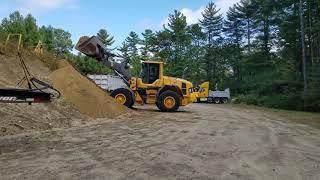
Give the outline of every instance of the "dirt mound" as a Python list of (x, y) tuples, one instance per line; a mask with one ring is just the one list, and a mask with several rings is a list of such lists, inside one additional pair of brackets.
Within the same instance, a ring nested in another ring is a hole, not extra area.
[(70, 102), (78, 108), (81, 112), (86, 114), (94, 118), (105, 118), (103, 117), (113, 118), (120, 115), (124, 113), (129, 110), (125, 107), (116, 103), (114, 99), (111, 97), (102, 89), (86, 77), (82, 75), (71, 65), (67, 61), (63, 60), (65, 61), (60, 61), (58, 67), (62, 67), (52, 73), (49, 77), (53, 83), (54, 87), (59, 90), (66, 101)]
[[(11, 135), (17, 134), (30, 131), (34, 131), (49, 130), (53, 128), (62, 128), (69, 127), (85, 123), (92, 118), (83, 114), (76, 108), (62, 99), (59, 99), (47, 104), (33, 104), (30, 106), (26, 104), (8, 104), (0, 103), (0, 136)], [(15, 88), (20, 79), (24, 77), (17, 55), (5, 56), (0, 54), (0, 88)], [(48, 76), (51, 72), (47, 65), (36, 57), (24, 55), (25, 63), (32, 74), (39, 79), (50, 83)]]

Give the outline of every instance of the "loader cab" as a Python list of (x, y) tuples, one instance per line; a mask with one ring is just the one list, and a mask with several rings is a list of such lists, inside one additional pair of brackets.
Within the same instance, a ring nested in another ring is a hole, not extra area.
[(140, 75), (140, 79), (141, 78), (143, 83), (146, 84), (152, 84), (157, 80), (162, 78), (162, 76), (163, 62), (147, 61), (143, 61), (142, 63), (142, 67)]

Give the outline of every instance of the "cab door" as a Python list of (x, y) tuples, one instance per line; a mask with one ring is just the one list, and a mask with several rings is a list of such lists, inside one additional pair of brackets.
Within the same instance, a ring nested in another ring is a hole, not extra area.
[(156, 81), (160, 79), (160, 64), (152, 63), (144, 63), (142, 66), (142, 71), (141, 75), (142, 83), (148, 85), (154, 85)]

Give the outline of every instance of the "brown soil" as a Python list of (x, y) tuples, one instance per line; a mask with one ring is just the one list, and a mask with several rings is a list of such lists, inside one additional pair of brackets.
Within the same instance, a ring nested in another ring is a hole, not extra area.
[(57, 70), (52, 73), (49, 77), (53, 83), (55, 88), (56, 88), (61, 92), (63, 97), (69, 102), (73, 104), (82, 112), (94, 118), (103, 118), (107, 117), (109, 118), (113, 118), (122, 114), (128, 111), (128, 109), (116, 103), (114, 99), (107, 94), (104, 90), (99, 87), (90, 80), (84, 76), (79, 73), (73, 66), (67, 63), (67, 61), (61, 61), (58, 66), (63, 68)]
[[(80, 98), (84, 98), (82, 102), (79, 100), (80, 106), (75, 106), (65, 101), (63, 97), (59, 99), (54, 99), (51, 103), (45, 104), (33, 104), (30, 106), (26, 104), (8, 104), (0, 103), (0, 136), (19, 134), (24, 132), (50, 130), (56, 128), (66, 128), (81, 125), (93, 120), (91, 117), (79, 111), (77, 107), (81, 107), (81, 111), (92, 113), (94, 117), (100, 117), (104, 114), (104, 117), (113, 117), (122, 113), (114, 107), (118, 107), (123, 110), (124, 108), (112, 104), (108, 106), (108, 102), (111, 103), (111, 98), (107, 97), (106, 93), (93, 88), (92, 84), (84, 79), (86, 78), (82, 76), (69, 66), (68, 73), (64, 74), (64, 77), (72, 76), (76, 78), (77, 82), (80, 87), (85, 87), (84, 90), (78, 89), (83, 96), (80, 96), (79, 93), (75, 93)], [(20, 64), (19, 60), (15, 54), (10, 54), (2, 55), (0, 52), (0, 88), (15, 88), (20, 79), (24, 76)], [(33, 76), (45, 82), (51, 83), (48, 77), (51, 73), (51, 69), (55, 69), (64, 65), (60, 63), (56, 63), (57, 60), (48, 58), (50, 56), (45, 56), (40, 59), (33, 56), (30, 52), (25, 52), (24, 55), (26, 64)], [(92, 95), (92, 92), (86, 92), (88, 86), (91, 86), (98, 94), (92, 99), (85, 94), (87, 93)], [(89, 110), (83, 110), (82, 107), (86, 100), (89, 106)], [(79, 79), (83, 80), (85, 84), (80, 86), (81, 81)], [(71, 99), (77, 96), (73, 96), (71, 92), (71, 98), (66, 98)], [(94, 100), (98, 101), (96, 105), (95, 104)], [(60, 72), (64, 72), (63, 68)], [(61, 92), (65, 95), (65, 91)], [(60, 85), (64, 83), (57, 83)], [(52, 74), (58, 74), (56, 72)], [(75, 102), (76, 105), (79, 102)]]
[[(47, 104), (33, 104), (30, 106), (26, 104), (10, 104), (0, 103), (0, 136), (12, 135), (30, 131), (36, 131), (49, 130), (53, 128), (59, 128), (70, 127), (75, 125), (82, 124), (90, 119), (88, 116), (84, 115), (78, 110), (70, 104), (63, 101), (63, 99), (59, 99)], [(17, 56), (13, 55), (8, 56), (0, 55), (0, 88), (16, 88), (16, 85), (19, 81), (24, 76)], [(25, 56), (25, 62), (30, 71), (34, 76), (43, 81), (49, 82), (48, 75), (50, 71), (42, 61), (32, 56)]]
[(216, 179), (237, 180), (274, 179), (287, 180), (320, 179), (320, 131), (309, 126), (293, 123), (268, 111), (243, 108), (234, 108), (229, 105), (192, 104), (175, 113), (165, 113), (157, 111), (155, 106), (140, 106), (134, 118), (126, 117), (74, 128), (0, 138), (0, 169), (1, 179), (169, 179), (193, 179), (197, 180)]

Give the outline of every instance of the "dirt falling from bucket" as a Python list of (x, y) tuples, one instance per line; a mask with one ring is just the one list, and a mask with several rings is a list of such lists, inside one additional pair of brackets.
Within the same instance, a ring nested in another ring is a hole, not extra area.
[(63, 67), (53, 72), (49, 77), (53, 83), (55, 88), (59, 90), (65, 100), (70, 102), (76, 106), (81, 112), (86, 114), (94, 118), (112, 118), (116, 117), (125, 113), (129, 110), (124, 106), (117, 104), (113, 98), (109, 96), (106, 92), (86, 77), (82, 75), (71, 65), (63, 61)]

